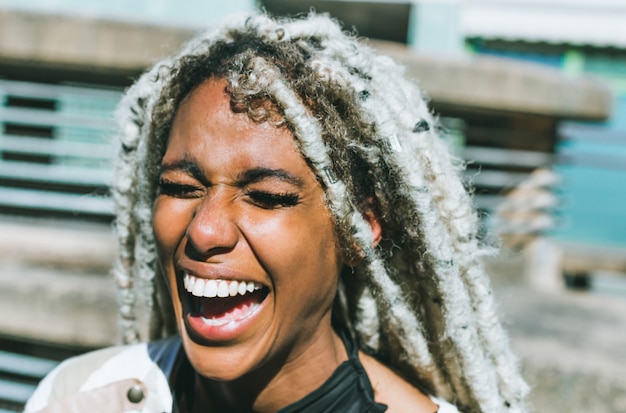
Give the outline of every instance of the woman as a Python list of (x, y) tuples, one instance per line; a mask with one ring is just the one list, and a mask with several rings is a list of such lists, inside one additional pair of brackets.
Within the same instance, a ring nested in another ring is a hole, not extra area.
[[(234, 19), (218, 30), (197, 37), (177, 56), (159, 63), (130, 89), (120, 107), (120, 159), (113, 191), (118, 210), (116, 226), (121, 248), (115, 274), (120, 290), (120, 322), (125, 342), (151, 342), (107, 349), (65, 362), (43, 381), (26, 411), (60, 411), (225, 412), (456, 412), (443, 398), (455, 403), (463, 412), (523, 412), (526, 389), (494, 311), (490, 289), (479, 261), (484, 252), (477, 239), (477, 218), (458, 176), (459, 164), (448, 154), (437, 125), (415, 85), (405, 78), (400, 67), (344, 33), (330, 18), (313, 14), (302, 20), (275, 20), (265, 15)], [(102, 396), (106, 406), (95, 403)]]

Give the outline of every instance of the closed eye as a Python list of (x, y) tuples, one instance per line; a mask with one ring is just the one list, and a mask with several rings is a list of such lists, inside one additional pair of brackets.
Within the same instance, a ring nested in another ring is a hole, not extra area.
[(254, 205), (258, 206), (265, 209), (272, 209), (284, 207), (289, 207), (297, 205), (300, 201), (300, 199), (298, 195), (294, 193), (278, 193), (254, 190), (246, 191), (246, 194)]
[(195, 198), (200, 196), (201, 188), (191, 185), (167, 181), (161, 179), (158, 185), (159, 191), (159, 195), (164, 195), (179, 198)]

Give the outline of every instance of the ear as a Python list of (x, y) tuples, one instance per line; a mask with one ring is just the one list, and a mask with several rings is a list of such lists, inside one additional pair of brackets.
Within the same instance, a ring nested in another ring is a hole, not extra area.
[(382, 237), (382, 226), (380, 222), (380, 218), (373, 208), (368, 206), (367, 210), (364, 213), (364, 218), (368, 223), (371, 229), (372, 233), (373, 243), (372, 247), (376, 247), (379, 243)]
[[(369, 224), (372, 234), (372, 247), (376, 247), (382, 239), (382, 227), (378, 213), (374, 210), (374, 203), (372, 199), (368, 200), (366, 208), (363, 214), (365, 221)], [(363, 259), (361, 248), (357, 245), (353, 245), (353, 252), (350, 257), (347, 257), (346, 264), (353, 267), (358, 265)]]

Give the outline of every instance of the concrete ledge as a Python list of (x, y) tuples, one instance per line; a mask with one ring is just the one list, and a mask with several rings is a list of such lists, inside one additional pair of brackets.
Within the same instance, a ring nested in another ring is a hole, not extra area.
[[(410, 75), (415, 77), (435, 103), (462, 107), (535, 114), (570, 119), (606, 119), (611, 113), (612, 96), (602, 84), (590, 78), (569, 78), (556, 70), (533, 64), (511, 60), (485, 57), (462, 57), (456, 58), (418, 54), (401, 44), (389, 42), (372, 41), (372, 45), (406, 65)], [(170, 54), (193, 35), (194, 31), (177, 28), (153, 26), (67, 16), (55, 16), (25, 12), (0, 10), (0, 64), (33, 66), (39, 65), (70, 70), (123, 72), (133, 76), (142, 71), (160, 58)]]
[(107, 225), (91, 224), (68, 221), (20, 219), (5, 217), (0, 217), (0, 262), (36, 266), (73, 269), (88, 273), (104, 274), (108, 273), (112, 265), (116, 251), (116, 242), (111, 228)]
[(101, 20), (63, 15), (52, 15), (10, 10), (0, 10), (0, 60), (6, 60), (11, 62), (22, 61), (32, 64), (49, 65), (56, 67), (77, 67), (122, 70), (130, 72), (144, 71), (145, 67), (162, 57), (171, 53), (192, 36), (192, 31), (176, 28), (141, 25), (124, 22)]
[(458, 57), (418, 54), (403, 45), (387, 42), (373, 41), (372, 45), (389, 55), (406, 66), (409, 74), (417, 79), (430, 97), (435, 103), (510, 112), (517, 112), (550, 116), (566, 119), (586, 119), (604, 120), (611, 114), (613, 97), (607, 86), (598, 80), (587, 76), (567, 77), (557, 70), (535, 64), (508, 59), (484, 56), (464, 56)]
[(0, 331), (6, 335), (82, 347), (98, 347), (118, 342), (116, 291), (114, 282), (110, 274), (115, 252), (114, 238), (109, 226), (62, 221), (23, 220), (5, 217), (0, 219), (0, 314), (6, 315), (0, 318)]
[(0, 313), (4, 315), (0, 320), (0, 331), (6, 335), (82, 347), (98, 347), (118, 343), (116, 294), (113, 280), (110, 276), (89, 274), (75, 271), (25, 265), (9, 264), (2, 262), (0, 266)]

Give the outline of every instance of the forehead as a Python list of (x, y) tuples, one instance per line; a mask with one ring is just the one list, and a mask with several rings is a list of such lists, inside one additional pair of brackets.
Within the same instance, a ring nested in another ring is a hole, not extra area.
[(181, 158), (192, 158), (215, 164), (219, 161), (236, 159), (257, 165), (273, 166), (287, 162), (306, 163), (297, 147), (292, 133), (287, 127), (275, 125), (266, 121), (255, 121), (245, 112), (233, 111), (231, 97), (226, 91), (227, 80), (211, 78), (198, 85), (181, 103), (175, 116), (170, 133), (163, 162), (168, 162)]
[(228, 81), (222, 78), (209, 78), (202, 81), (185, 96), (179, 105), (173, 121), (174, 127), (178, 118), (184, 117), (187, 121), (192, 120), (196, 123), (202, 123), (203, 118), (207, 123), (214, 123), (219, 120), (234, 122), (238, 128), (274, 128), (285, 123), (278, 107), (267, 96), (255, 97), (245, 92), (237, 91), (233, 92)]

